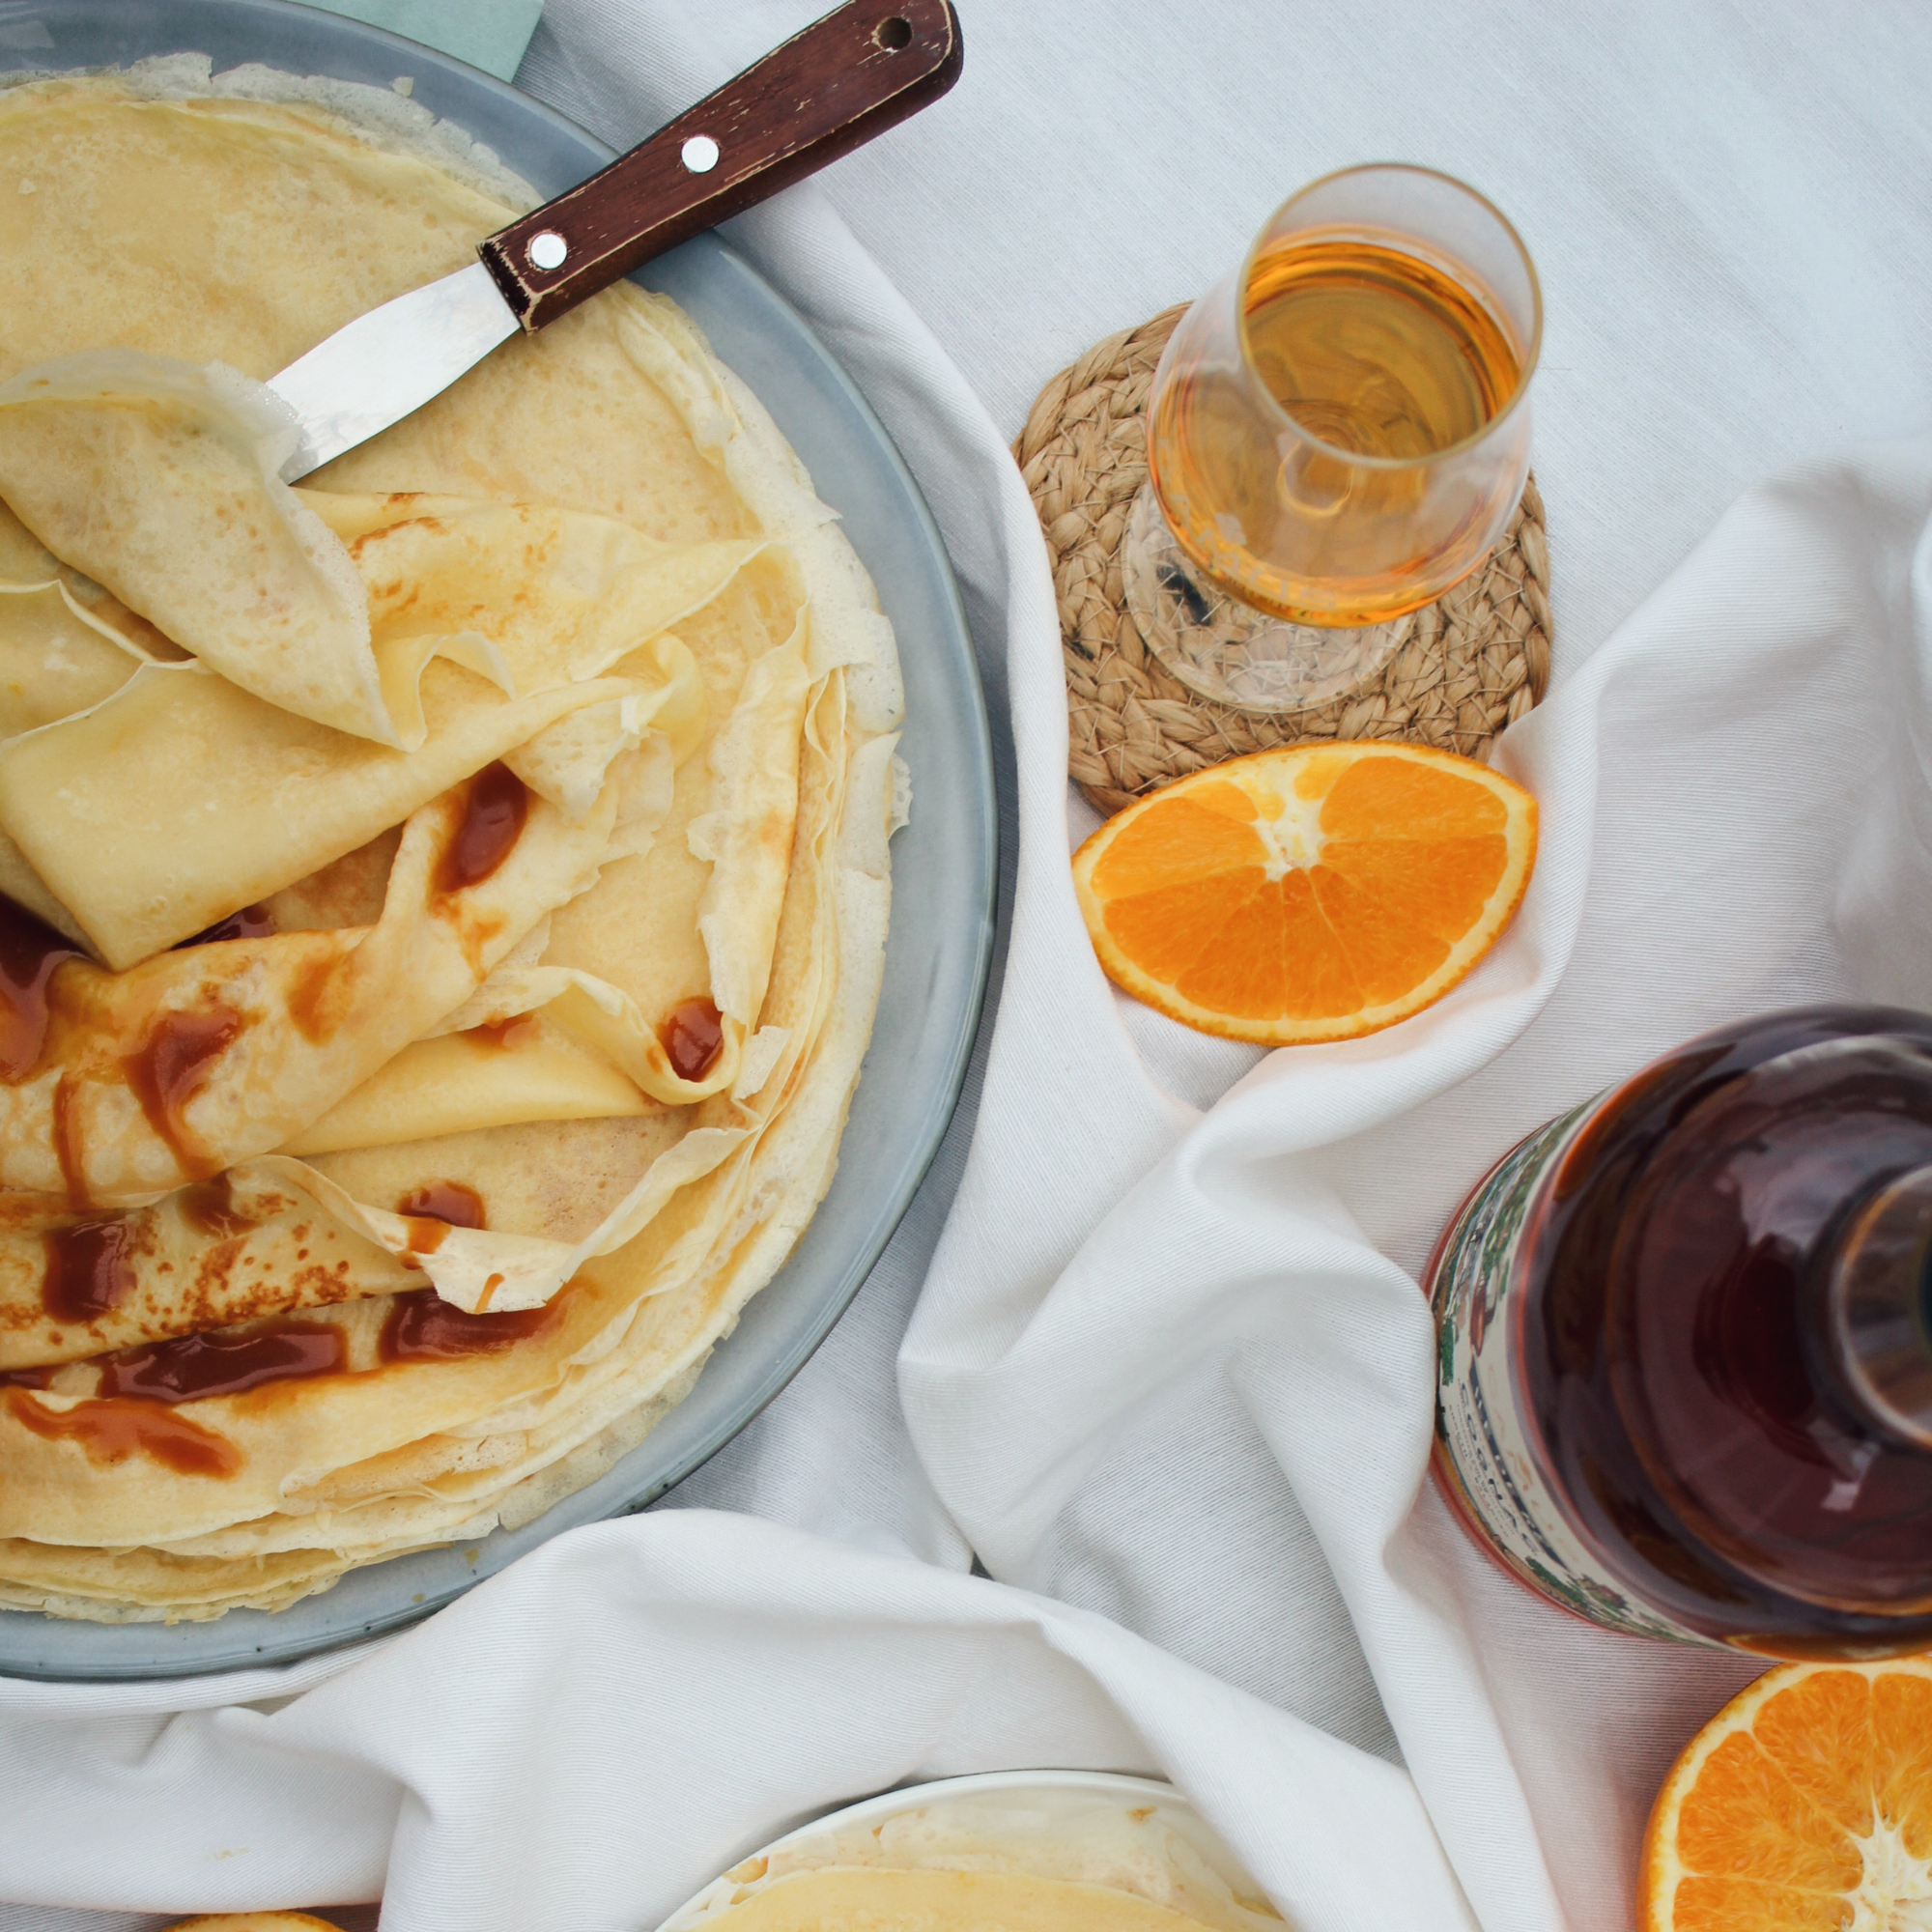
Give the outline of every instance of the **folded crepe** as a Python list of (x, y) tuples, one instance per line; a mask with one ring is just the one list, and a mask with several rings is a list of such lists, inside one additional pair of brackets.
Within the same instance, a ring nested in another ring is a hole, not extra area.
[(433, 404), (292, 490), (279, 480), (292, 427), (261, 381), (357, 312), (449, 270), (533, 196), (427, 114), (350, 90), (182, 60), (0, 92), (0, 241), (25, 268), (0, 300), (0, 1605), (110, 1620), (200, 1617), (291, 1603), (360, 1563), (527, 1521), (642, 1439), (784, 1258), (827, 1187), (877, 1001), (890, 895), (888, 838), (904, 812), (895, 643), (861, 566), (767, 414), (670, 302), (624, 283), (537, 337), (510, 342)]

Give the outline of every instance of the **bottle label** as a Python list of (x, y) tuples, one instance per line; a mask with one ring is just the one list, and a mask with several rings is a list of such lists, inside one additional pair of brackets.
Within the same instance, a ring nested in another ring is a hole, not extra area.
[(1451, 1477), (1462, 1508), (1522, 1580), (1580, 1617), (1630, 1634), (1725, 1648), (1635, 1602), (1574, 1530), (1531, 1452), (1519, 1406), (1509, 1348), (1508, 1297), (1514, 1288), (1521, 1232), (1543, 1181), (1591, 1117), (1598, 1102), (1594, 1098), (1551, 1122), (1507, 1154), (1468, 1201), (1445, 1239), (1430, 1290), (1437, 1324), (1437, 1462)]

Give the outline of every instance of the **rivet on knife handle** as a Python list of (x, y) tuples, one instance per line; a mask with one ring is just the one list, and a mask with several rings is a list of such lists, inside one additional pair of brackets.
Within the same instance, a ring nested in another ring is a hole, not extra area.
[(637, 267), (846, 154), (947, 92), (964, 61), (960, 28), (950, 0), (848, 0), (595, 176), (480, 243), (479, 254), (525, 330), (537, 330)]

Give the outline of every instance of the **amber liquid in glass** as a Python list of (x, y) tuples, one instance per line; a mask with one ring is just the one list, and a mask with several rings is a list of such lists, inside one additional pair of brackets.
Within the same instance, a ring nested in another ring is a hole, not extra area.
[[(1196, 567), (1239, 600), (1292, 620), (1352, 625), (1381, 622), (1426, 604), (1481, 561), (1486, 549), (1472, 540), (1497, 503), (1476, 497), (1426, 546), (1388, 568), (1390, 526), (1411, 525), (1432, 482), (1427, 469), (1365, 467), (1336, 453), (1399, 464), (1443, 452), (1478, 434), (1511, 402), (1521, 377), (1518, 350), (1473, 281), (1401, 247), (1362, 238), (1286, 241), (1256, 259), (1243, 295), (1250, 355), (1266, 388), (1309, 440), (1259, 434), (1252, 412), (1226, 372), (1204, 366), (1179, 369), (1157, 397), (1150, 440), (1151, 473), (1169, 526)], [(1325, 592), (1337, 579), (1349, 581), (1346, 609)], [(1520, 482), (1505, 475), (1494, 482), (1498, 497)]]
[(1818, 1008), (1771, 1016), (1696, 1040), (1617, 1094), (1566, 1154), (1511, 1302), (1512, 1343), (1535, 1457), (1609, 1569), (1632, 1593), (1690, 1630), (1778, 1656), (1876, 1654), (1932, 1645), (1932, 1453), (1879, 1427), (1831, 1369), (1821, 1276), (1856, 1208), (1886, 1180), (1932, 1162), (1932, 1017), (1884, 1009)]

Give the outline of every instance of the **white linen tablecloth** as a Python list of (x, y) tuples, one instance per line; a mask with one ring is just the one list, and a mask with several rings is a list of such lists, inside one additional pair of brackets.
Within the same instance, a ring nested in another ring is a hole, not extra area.
[[(968, 4), (966, 75), (948, 100), (734, 229), (865, 387), (932, 499), (964, 584), (1003, 745), (1011, 946), (969, 1162), (963, 1122), (888, 1258), (818, 1357), (758, 1423), (649, 1518), (574, 1533), (375, 1654), (237, 1683), (90, 1690), (0, 1684), (0, 1897), (131, 1910), (385, 1898), (388, 1927), (648, 1925), (721, 1863), (809, 1811), (915, 1774), (1050, 1762), (1167, 1769), (1216, 1820), (1302, 1932), (1405, 1925), (1609, 1932), (1628, 1923), (1636, 1836), (1670, 1754), (1755, 1665), (1590, 1632), (1507, 1583), (1460, 1537), (1421, 1480), (1430, 1427), (1429, 1321), (1411, 1275), (1463, 1191), (1516, 1136), (1707, 1023), (1785, 1001), (1844, 994), (1932, 1006), (1932, 811), (1925, 783), (1932, 638), (1932, 14), (1899, 0), (1860, 11), (1638, 5), (1602, 13), (1408, 0), (1366, 13), (1122, 0), (1079, 8)], [(1490, 962), (1431, 1013), (1367, 1041), (1267, 1057), (1185, 1033), (1109, 991), (1078, 926), (1065, 852), (1094, 821), (1067, 794), (1057, 623), (1038, 532), (1003, 445), (1057, 366), (1218, 275), (1282, 193), (1329, 167), (1378, 156), (1422, 160), (1472, 179), (1518, 219), (1543, 272), (1549, 318), (1535, 410), (1555, 578), (1557, 688), (1498, 755), (1543, 801), (1543, 853), (1522, 915)], [(521, 80), (611, 141), (629, 141), (811, 16), (810, 0), (696, 14), (657, 0), (552, 0)], [(1, 1929), (92, 1923), (22, 1908)], [(969, 1545), (999, 1582), (963, 1577)]]

